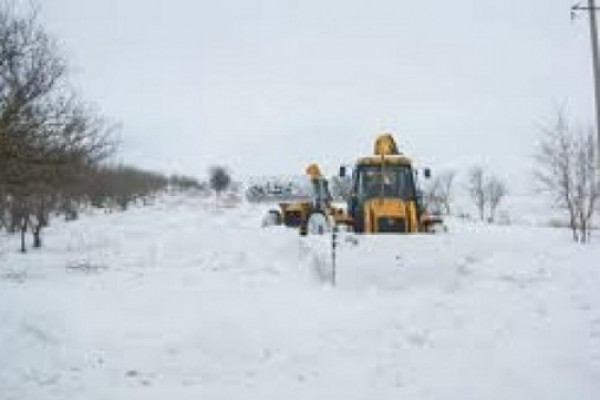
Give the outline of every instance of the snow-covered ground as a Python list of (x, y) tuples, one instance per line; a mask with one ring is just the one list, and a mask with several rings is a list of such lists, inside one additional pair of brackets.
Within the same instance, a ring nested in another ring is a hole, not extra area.
[(293, 231), (282, 228), (260, 229), (263, 208), (247, 205), (217, 211), (210, 200), (170, 196), (150, 207), (132, 209), (124, 213), (88, 215), (73, 223), (57, 222), (45, 232), (45, 248), (19, 255), (17, 239), (3, 237), (0, 249), (0, 399), (346, 399), (599, 399), (600, 391), (600, 236), (590, 246), (572, 244), (567, 230), (519, 226), (486, 226), (456, 221), (446, 236), (340, 236), (335, 287), (331, 286), (330, 238), (301, 238)]

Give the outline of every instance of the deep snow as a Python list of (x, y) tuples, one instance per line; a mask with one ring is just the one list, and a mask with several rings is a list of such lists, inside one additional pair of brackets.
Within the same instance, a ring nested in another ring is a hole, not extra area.
[(172, 195), (150, 207), (136, 208), (124, 213), (86, 215), (74, 223), (55, 222), (45, 233), (45, 249), (19, 255), (16, 238), (2, 237), (0, 257), (0, 399), (333, 399), (600, 399), (600, 237), (588, 246), (572, 244), (566, 230), (536, 227), (506, 226), (498, 227), (455, 221), (446, 236), (340, 236), (336, 288), (331, 285), (330, 237), (301, 239), (294, 231), (283, 228), (260, 229), (262, 207), (246, 205), (217, 210), (212, 201)]

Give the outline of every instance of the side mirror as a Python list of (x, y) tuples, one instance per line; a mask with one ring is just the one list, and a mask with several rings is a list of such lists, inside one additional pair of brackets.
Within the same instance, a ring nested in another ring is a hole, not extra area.
[(430, 168), (425, 168), (424, 171), (424, 177), (427, 179), (431, 178), (431, 172)]
[(344, 166), (340, 166), (339, 171), (339, 177), (341, 177), (342, 178), (346, 176), (346, 167)]

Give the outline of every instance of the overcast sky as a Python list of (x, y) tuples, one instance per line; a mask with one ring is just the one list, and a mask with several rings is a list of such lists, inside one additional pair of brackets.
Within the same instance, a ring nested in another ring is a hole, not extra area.
[(569, 12), (572, 0), (430, 0), (426, 2), (394, 0), (231, 0), (208, 1), (176, 0), (48, 0), (40, 3), (44, 23), (59, 39), (70, 62), (74, 85), (110, 118), (123, 123), (121, 158), (128, 163), (203, 176), (209, 164), (226, 164), (239, 175), (299, 173), (309, 161), (320, 161), (331, 173), (340, 162), (351, 163), (357, 156), (370, 152), (375, 134), (381, 131), (394, 131), (402, 149), (433, 169), (482, 162), (510, 177), (516, 173), (528, 174), (538, 125), (550, 119), (558, 106), (565, 105), (573, 119), (582, 124), (593, 124), (593, 97), (588, 25), (585, 15), (571, 23)]

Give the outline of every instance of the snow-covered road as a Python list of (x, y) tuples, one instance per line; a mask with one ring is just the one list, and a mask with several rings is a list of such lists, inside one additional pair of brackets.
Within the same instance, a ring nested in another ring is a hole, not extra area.
[(545, 228), (493, 227), (456, 222), (447, 236), (340, 237), (336, 288), (330, 286), (329, 238), (300, 239), (295, 232), (283, 228), (259, 229), (262, 209), (249, 206), (216, 211), (210, 201), (173, 196), (149, 207), (114, 214), (86, 216), (71, 224), (56, 223), (46, 231), (45, 249), (18, 255), (15, 238), (4, 239), (0, 249), (0, 399), (326, 399), (600, 399), (600, 239), (586, 247), (569, 243), (568, 231)]

